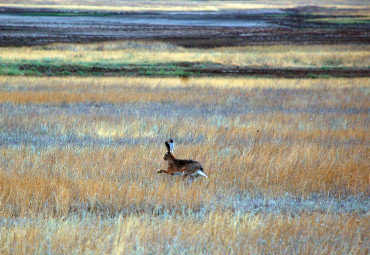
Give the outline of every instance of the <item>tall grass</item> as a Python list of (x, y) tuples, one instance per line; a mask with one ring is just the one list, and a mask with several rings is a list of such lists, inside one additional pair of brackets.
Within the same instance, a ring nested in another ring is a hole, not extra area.
[[(369, 82), (367, 78), (355, 79), (303, 79), (193, 78), (189, 79), (169, 78), (44, 78), (0, 77), (0, 253), (89, 253), (93, 254), (162, 253), (217, 253), (247, 254), (286, 253), (343, 253), (368, 254), (369, 237), (369, 177), (368, 146)], [(190, 182), (179, 177), (157, 174), (156, 170), (167, 167), (163, 157), (165, 152), (164, 141), (171, 137), (176, 141), (175, 153), (176, 157), (195, 159), (201, 162), (210, 179), (198, 179)]]
[(7, 220), (1, 226), (9, 232), (1, 237), (7, 236), (6, 241), (1, 243), (0, 251), (8, 253), (11, 246), (11, 253), (20, 254), (40, 253), (113, 254), (148, 254), (155, 253), (178, 254), (226, 254), (259, 254), (274, 253), (283, 254), (287, 253), (300, 254), (304, 253), (313, 254), (337, 253), (350, 254), (365, 254), (369, 251), (367, 245), (369, 232), (366, 228), (369, 222), (363, 219), (358, 221), (356, 217), (314, 214), (295, 217), (287, 216), (261, 216), (237, 215), (230, 213), (214, 213), (200, 219), (185, 215), (173, 218), (159, 218), (155, 216), (138, 216), (120, 217), (104, 219), (88, 215), (82, 218), (78, 217), (70, 217), (60, 220), (52, 218), (46, 219), (35, 218), (26, 222)]

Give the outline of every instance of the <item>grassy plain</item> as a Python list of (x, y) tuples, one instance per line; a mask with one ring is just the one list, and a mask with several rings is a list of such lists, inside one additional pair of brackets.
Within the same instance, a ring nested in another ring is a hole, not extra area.
[(210, 49), (191, 49), (179, 47), (169, 44), (158, 42), (118, 41), (120, 42), (109, 42), (85, 44), (56, 44), (44, 46), (24, 47), (6, 47), (0, 48), (0, 56), (3, 64), (8, 63), (20, 63), (30, 61), (34, 61), (53, 65), (70, 63), (75, 64), (93, 63), (108, 64), (129, 64), (152, 63), (193, 62), (211, 62), (225, 65), (248, 66), (285, 67), (321, 67), (325, 66), (334, 67), (370, 67), (370, 46), (365, 44), (361, 45), (308, 45), (304, 46), (292, 45), (256, 46), (233, 47), (229, 47)]
[[(226, 254), (306, 253), (367, 254), (369, 245), (369, 128), (369, 78), (340, 79), (193, 78), (77, 78), (17, 77), (1, 76), (0, 83), (0, 252), (6, 254), (36, 253), (47, 254), (71, 253), (96, 254), (158, 253), (181, 254)], [(163, 142), (170, 137), (176, 141), (175, 155), (181, 158), (191, 158), (202, 162), (209, 179), (198, 179), (191, 183), (180, 178), (156, 174), (156, 170), (166, 167), (163, 157), (165, 150)]]
[[(113, 67), (126, 64), (148, 64), (186, 62), (243, 66), (325, 68), (369, 67), (369, 45), (248, 46), (235, 48), (187, 49), (163, 43), (126, 42), (84, 44), (56, 44), (44, 46), (0, 48), (0, 172), (0, 254), (369, 254), (370, 240), (370, 210), (369, 135), (370, 83), (368, 78), (291, 79), (243, 78), (171, 78), (31, 77), (22, 75), (40, 75), (37, 70), (23, 70), (22, 66), (54, 66), (71, 65), (91, 67), (98, 65)], [(311, 1), (182, 1), (178, 3), (163, 1), (126, 1), (122, 7), (122, 1), (82, 0), (76, 1), (0, 0), (0, 7), (52, 8), (96, 11), (95, 16), (101, 11), (211, 11), (262, 8), (285, 8), (305, 5), (351, 9), (317, 9), (316, 15), (354, 15), (368, 17), (367, 2), (349, 0)], [(157, 170), (166, 167), (163, 157), (165, 152), (164, 141), (171, 138), (176, 141), (175, 156), (196, 159), (202, 163), (209, 179), (198, 179), (191, 183), (178, 177), (156, 174)]]
[(175, 64), (185, 62), (192, 64), (206, 67), (210, 65), (236, 66), (243, 67), (249, 66), (256, 67), (265, 67), (284, 68), (288, 67), (311, 68), (368, 68), (370, 64), (370, 47), (366, 45), (309, 45), (303, 46), (285, 45), (232, 47), (209, 49), (189, 49), (158, 42), (122, 41), (118, 42), (111, 42), (84, 44), (56, 44), (44, 46), (24, 47), (6, 47), (0, 48), (0, 74), (7, 75), (67, 75), (71, 72), (64, 70), (67, 65), (69, 70), (78, 70), (79, 75), (92, 75), (83, 70), (99, 67), (109, 68), (113, 70), (123, 68), (130, 74), (130, 65), (135, 65), (135, 68), (142, 68), (144, 73), (150, 72), (146, 69), (152, 65), (154, 69), (160, 63), (163, 67), (162, 73), (166, 71), (170, 74), (180, 74), (183, 70)]

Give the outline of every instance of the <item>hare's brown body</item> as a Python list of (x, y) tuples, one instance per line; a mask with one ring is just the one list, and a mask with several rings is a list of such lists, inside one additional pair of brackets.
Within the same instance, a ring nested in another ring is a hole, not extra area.
[(169, 144), (167, 141), (165, 144), (168, 150), (164, 157), (164, 160), (168, 161), (168, 165), (167, 170), (160, 170), (156, 173), (164, 173), (172, 175), (181, 175), (184, 179), (188, 176), (194, 177), (201, 176), (207, 177), (203, 171), (203, 167), (201, 165), (198, 161), (190, 160), (176, 159), (172, 153), (173, 149), (173, 142), (171, 139)]

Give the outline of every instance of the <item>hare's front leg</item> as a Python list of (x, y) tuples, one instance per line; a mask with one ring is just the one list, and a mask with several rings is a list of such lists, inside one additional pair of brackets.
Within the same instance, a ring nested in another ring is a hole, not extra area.
[(182, 177), (184, 179), (190, 174), (183, 172)]

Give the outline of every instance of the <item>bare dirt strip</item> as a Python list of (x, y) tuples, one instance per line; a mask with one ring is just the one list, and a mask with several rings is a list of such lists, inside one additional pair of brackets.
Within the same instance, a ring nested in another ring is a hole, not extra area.
[(321, 22), (311, 22), (316, 18), (339, 18), (343, 16), (333, 15), (317, 15), (313, 13), (322, 9), (309, 8), (258, 10), (210, 12), (69, 12), (53, 9), (17, 8), (0, 8), (0, 46), (13, 46), (40, 45), (58, 42), (70, 42), (79, 43), (114, 40), (133, 40), (162, 41), (185, 47), (208, 48), (226, 46), (285, 44), (338, 44), (357, 43), (366, 44), (370, 43), (370, 24), (351, 23), (347, 24), (336, 24)]

